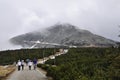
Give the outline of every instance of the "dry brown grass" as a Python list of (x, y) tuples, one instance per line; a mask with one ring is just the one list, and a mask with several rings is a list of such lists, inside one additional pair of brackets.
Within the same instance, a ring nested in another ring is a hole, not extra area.
[(0, 79), (5, 77), (9, 75), (9, 74), (15, 70), (15, 67), (10, 65), (8, 66), (0, 66)]

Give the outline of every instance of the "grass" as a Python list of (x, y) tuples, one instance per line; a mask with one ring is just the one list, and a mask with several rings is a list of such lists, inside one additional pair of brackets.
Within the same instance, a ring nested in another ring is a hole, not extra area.
[(15, 70), (15, 67), (10, 65), (6, 66), (0, 66), (0, 80), (3, 80), (1, 79), (5, 78), (11, 73)]

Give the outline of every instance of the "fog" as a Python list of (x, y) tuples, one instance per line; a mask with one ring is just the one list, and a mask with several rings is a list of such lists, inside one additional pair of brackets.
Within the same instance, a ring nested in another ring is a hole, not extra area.
[(119, 32), (120, 18), (120, 0), (0, 0), (0, 43), (0, 50), (10, 49), (21, 48), (20, 46), (16, 46), (12, 45), (8, 42), (10, 38), (11, 38), (18, 35), (33, 31), (40, 29), (43, 29), (51, 26), (59, 22), (62, 23), (69, 23), (78, 27), (81, 29), (85, 29), (91, 31), (91, 32), (102, 36), (113, 40), (120, 41), (120, 40), (118, 37)]

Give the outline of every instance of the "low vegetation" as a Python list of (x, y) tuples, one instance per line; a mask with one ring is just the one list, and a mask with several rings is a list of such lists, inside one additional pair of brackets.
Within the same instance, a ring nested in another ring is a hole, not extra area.
[(53, 67), (54, 61), (54, 60), (50, 60), (45, 63), (47, 64), (41, 65), (37, 65), (48, 71), (47, 76), (52, 76), (54, 80), (120, 80), (120, 49), (116, 48), (76, 48), (78, 49), (74, 48), (76, 49), (69, 49), (69, 52), (67, 54), (59, 56), (55, 58), (55, 65)]
[[(29, 59), (33, 60), (35, 58), (39, 59), (42, 58), (44, 57), (42, 56), (46, 57), (53, 54), (54, 53), (54, 49), (50, 48), (44, 49), (46, 48), (42, 49), (27, 49), (13, 50), (1, 51), (0, 54), (0, 65), (5, 65), (12, 64), (20, 59), (20, 60), (23, 59), (24, 60)], [(44, 56), (43, 54), (44, 52)]]
[(15, 67), (13, 66), (8, 65), (10, 66), (0, 66), (0, 80), (4, 79), (6, 77), (15, 70)]
[[(120, 48), (73, 48), (68, 50), (70, 51), (66, 54), (56, 57), (55, 59), (49, 60), (44, 64), (43, 65), (39, 64), (38, 67), (41, 67), (47, 71), (47, 76), (51, 76), (53, 79), (54, 80), (120, 80)], [(19, 59), (25, 59), (23, 60), (30, 58), (28, 59), (39, 58), (37, 59), (43, 58), (43, 52), (45, 57), (46, 57), (53, 54), (54, 53), (54, 49), (50, 48), (46, 49), (27, 49), (15, 50), (1, 51), (0, 54), (0, 65), (4, 65), (11, 64)], [(11, 73), (11, 69), (10, 69), (6, 67), (0, 67), (0, 76), (4, 76), (9, 73), (9, 69)]]
[[(15, 67), (13, 66), (5, 66), (7, 65), (11, 65), (12, 64), (20, 59), (24, 60), (29, 59), (33, 60), (34, 58), (38, 58), (39, 59), (44, 57), (42, 56), (46, 57), (53, 54), (54, 53), (54, 49), (50, 48), (45, 49), (45, 48), (41, 49), (26, 49), (14, 50), (0, 51), (0, 66), (1, 64), (0, 69), (0, 80), (4, 79), (5, 77), (15, 70)], [(43, 54), (44, 52), (44, 56)]]

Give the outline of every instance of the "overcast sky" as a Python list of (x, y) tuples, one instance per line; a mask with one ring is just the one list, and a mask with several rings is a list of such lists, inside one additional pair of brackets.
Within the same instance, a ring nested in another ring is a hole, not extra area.
[(0, 49), (6, 49), (13, 48), (13, 46), (9, 44), (8, 45), (8, 41), (11, 37), (22, 34), (39, 29), (48, 27), (55, 24), (59, 22), (64, 23), (69, 23), (73, 25), (80, 27), (78, 28), (86, 29), (92, 32), (93, 33), (115, 40), (120, 41), (120, 39), (116, 36), (119, 34), (119, 30), (120, 30), (118, 27), (120, 24), (120, 0), (0, 0), (0, 43)]

